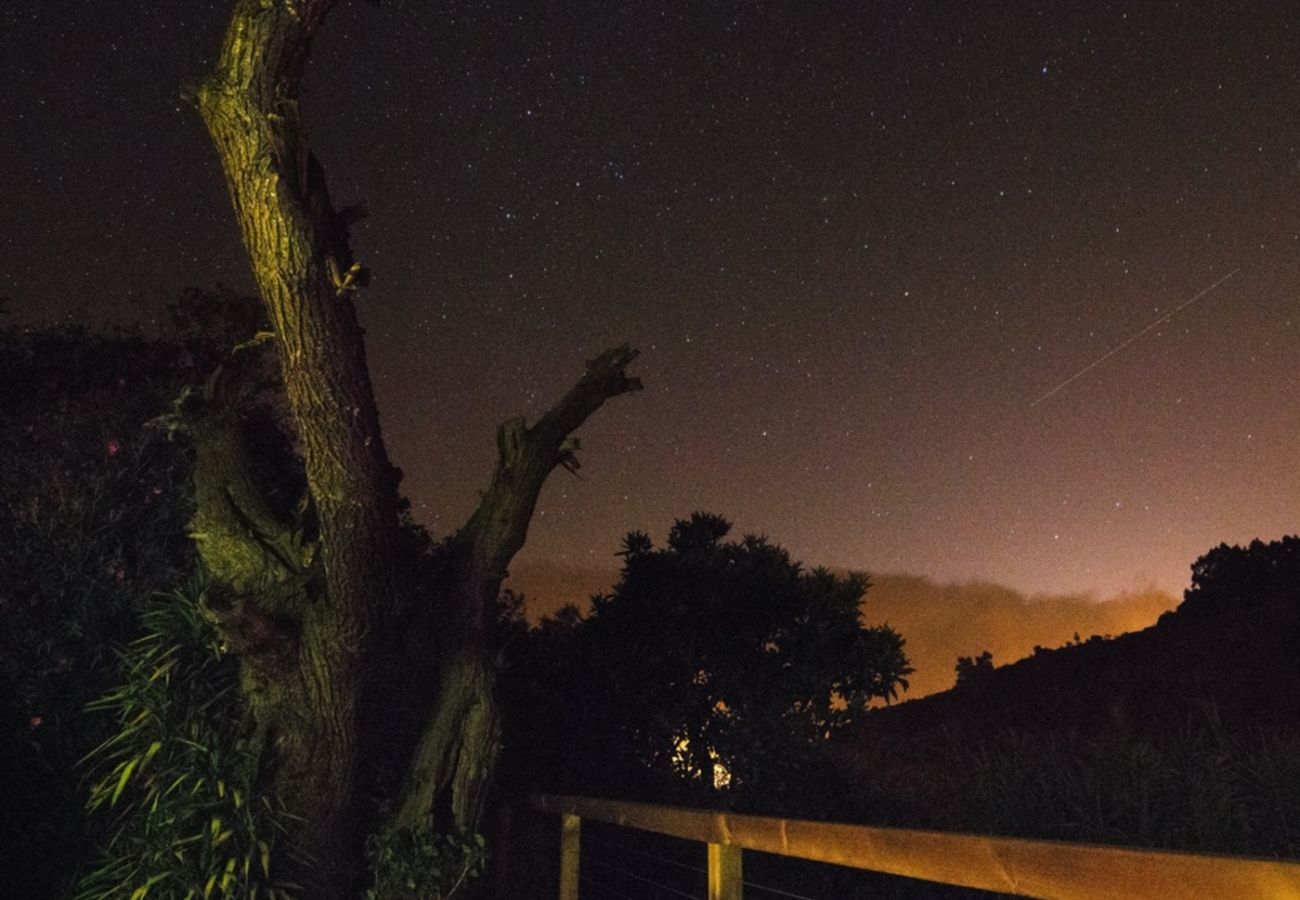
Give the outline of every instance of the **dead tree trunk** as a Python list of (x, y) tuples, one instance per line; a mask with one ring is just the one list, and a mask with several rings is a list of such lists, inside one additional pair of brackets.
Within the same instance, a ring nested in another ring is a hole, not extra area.
[(576, 469), (579, 443), (572, 433), (609, 398), (642, 388), (639, 380), (625, 373), (638, 352), (622, 345), (587, 363), (585, 374), (560, 402), (530, 428), (522, 418), (509, 420), (498, 428), (498, 458), (492, 480), (472, 517), (452, 541), (453, 590), (460, 621), (453, 623), (459, 638), (440, 666), (438, 695), (409, 772), (396, 824), (410, 828), (433, 810), (445, 809), (449, 827), (471, 827), (478, 819), (498, 746), (498, 720), (493, 690), (494, 668), (487, 632), (507, 566), (523, 544), (542, 485), (557, 465)]
[(557, 464), (576, 465), (573, 431), (607, 399), (641, 386), (624, 372), (636, 353), (624, 347), (602, 354), (558, 405), (530, 429), (517, 419), (501, 426), (497, 470), (479, 508), (453, 540), (448, 582), (435, 592), (453, 603), (443, 610), (404, 608), (415, 593), (404, 558), (395, 473), (386, 455), (352, 296), (367, 274), (352, 258), (345, 227), (354, 215), (334, 209), (299, 118), (299, 86), (312, 41), (335, 0), (237, 0), (215, 71), (190, 90), (218, 152), (250, 262), (273, 329), (273, 342), (318, 525), (318, 538), (305, 542), (260, 497), (240, 429), (237, 374), (220, 372), (175, 424), (190, 435), (196, 449), (194, 539), (213, 584), (206, 611), (241, 660), (243, 689), (267, 742), (269, 788), (302, 820), (295, 847), (311, 861), (309, 895), (329, 898), (353, 892), (360, 858), (359, 807), (364, 791), (359, 733), (378, 652), (397, 622), (423, 616), (440, 635), (434, 697), (398, 808), (400, 822), (414, 822), (445, 801), (452, 825), (474, 826), (496, 754), (497, 724), (486, 632), (506, 566), (522, 544), (543, 481)]

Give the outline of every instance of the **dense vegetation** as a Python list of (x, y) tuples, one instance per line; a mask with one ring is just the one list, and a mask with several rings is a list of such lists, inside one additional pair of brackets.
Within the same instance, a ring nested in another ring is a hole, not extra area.
[[(234, 353), (244, 362), (239, 416), (256, 480), (273, 511), (298, 517), (304, 539), (313, 536), (311, 510), (295, 505), (303, 493), (302, 471), (285, 428), (275, 369), (240, 349), (261, 322), (258, 302), (220, 292), (187, 292), (174, 303), (161, 334), (121, 331), (98, 333), (74, 326), (0, 329), (0, 364), (8, 377), (0, 385), (0, 479), (5, 501), (0, 526), (0, 697), (7, 765), (2, 772), (4, 884), (28, 897), (267, 897), (298, 895), (284, 837), (296, 821), (266, 789), (269, 732), (251, 716), (233, 642), (257, 637), (217, 627), (231, 597), (206, 572), (187, 535), (194, 522), (194, 452), (176, 433)], [(412, 827), (376, 829), (365, 844), (371, 896), (431, 898), (470, 886), (488, 859), (482, 837), (470, 831), (446, 831), (426, 816)], [(416, 734), (387, 731), (371, 740), (372, 811), (390, 808)], [(428, 701), (428, 687), (396, 664), (370, 682), (375, 702), (398, 714)], [(448, 541), (436, 545), (422, 529), (404, 520), (402, 537), (410, 568), (432, 581), (449, 565)], [(407, 629), (407, 645), (424, 637)]]
[[(43, 897), (65, 882), (86, 845), (84, 801), (75, 762), (112, 732), (109, 719), (85, 714), (85, 705), (108, 690), (119, 678), (116, 650), (140, 632), (136, 613), (143, 597), (180, 585), (191, 562), (183, 530), (189, 507), (186, 466), (180, 449), (144, 423), (161, 412), (192, 373), (195, 361), (185, 344), (125, 331), (96, 335), (74, 325), (31, 330), (8, 326), (0, 336), (0, 498), (0, 709), (6, 764), (0, 776), (7, 812), (0, 827), (0, 845), (24, 863), (14, 868), (7, 883), (24, 896)], [(178, 314), (190, 314), (205, 298), (192, 293), (175, 304)]]
[(1300, 850), (1300, 552), (1299, 537), (1239, 547), (1218, 546), (1196, 561), (1183, 604), (1148, 629), (1107, 640), (1096, 636), (998, 668), (978, 658), (959, 661), (960, 682), (955, 690), (872, 714), (847, 758), (885, 763), (875, 767), (855, 766), (863, 792), (875, 798), (882, 820), (953, 829), (1192, 850), (1294, 858)]
[[(1082, 641), (1000, 668), (983, 656), (961, 660), (958, 690), (872, 712), (870, 701), (898, 699), (909, 671), (901, 637), (889, 628), (863, 626), (867, 580), (806, 569), (760, 536), (729, 540), (726, 520), (698, 513), (672, 527), (663, 548), (637, 533), (625, 540), (622, 576), (613, 591), (527, 629), (518, 596), (503, 596), (493, 640), (507, 666), (503, 796), (512, 800), (537, 787), (864, 821), (1259, 855), (1296, 856), (1300, 815), (1300, 538), (1214, 549), (1197, 561), (1185, 603), (1146, 632)], [(262, 789), (260, 733), (240, 697), (237, 668), (205, 613), (206, 582), (184, 535), (192, 507), (188, 457), (165, 429), (172, 403), (256, 322), (257, 306), (225, 294), (190, 292), (175, 302), (166, 335), (96, 334), (72, 327), (0, 330), (0, 468), (0, 615), (0, 697), (6, 746), (4, 846), (23, 863), (4, 882), (26, 897), (127, 896), (144, 884), (156, 896), (270, 896), (294, 891), (280, 869), (285, 812)], [(487, 848), (474, 833), (440, 833), (428, 823), (419, 828), (375, 833), (368, 844), (373, 896), (434, 896), (481, 873)], [(248, 414), (261, 417), (266, 461), (286, 450), (272, 399)], [(425, 536), (410, 545), (428, 567), (440, 566), (437, 546)], [(392, 680), (390, 703), (411, 702)], [(300, 490), (286, 475), (284, 503)]]
[(111, 841), (101, 842), (76, 885), (77, 898), (154, 896), (236, 898), (259, 895), (275, 900), (293, 897), (293, 885), (283, 879), (279, 845), (289, 820), (274, 798), (260, 792), (261, 738), (239, 698), (237, 668), (203, 614), (203, 595), (208, 586), (199, 575), (179, 590), (145, 599), (139, 616), (142, 633), (121, 651), (123, 682), (88, 708), (112, 716), (113, 732), (82, 761), (89, 784), (87, 808), (108, 825)]
[(862, 720), (872, 700), (895, 700), (910, 671), (900, 636), (888, 627), (865, 627), (861, 614), (867, 579), (805, 569), (781, 548), (756, 535), (726, 542), (730, 524), (718, 516), (697, 513), (671, 527), (665, 548), (656, 549), (644, 534), (629, 534), (624, 543), (622, 576), (610, 594), (593, 597), (585, 619), (572, 606), (533, 630), (514, 667), (513, 776), (529, 773), (537, 783), (620, 796), (668, 797), (768, 809), (800, 807), (811, 813), (833, 797), (832, 780), (819, 771), (819, 755), (836, 737)]

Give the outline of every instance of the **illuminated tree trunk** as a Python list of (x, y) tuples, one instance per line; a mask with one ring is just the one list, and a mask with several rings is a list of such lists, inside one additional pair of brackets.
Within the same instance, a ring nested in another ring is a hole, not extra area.
[[(402, 586), (394, 582), (398, 514), (393, 471), (386, 458), (356, 314), (336, 280), (341, 223), (330, 203), (318, 165), (308, 152), (297, 114), (297, 89), (312, 39), (332, 2), (237, 2), (215, 73), (195, 88), (194, 96), (220, 156), (250, 262), (273, 328), (283, 379), (319, 521), (321, 584), (315, 592), (304, 582), (300, 597), (283, 589), (289, 575), (271, 569), (254, 577), (224, 578), (233, 541), (203, 555), (211, 572), (238, 596), (230, 632), (254, 630), (260, 616), (292, 642), (272, 655), (245, 647), (245, 686), (259, 685), (249, 698), (275, 753), (271, 786), (303, 820), (297, 847), (322, 867), (320, 885), (351, 886), (358, 796), (357, 729), (367, 655), (380, 609), (393, 603)], [(291, 596), (267, 608), (268, 583)], [(222, 518), (211, 506), (196, 517)]]
[(590, 362), (586, 374), (560, 403), (530, 429), (519, 419), (501, 426), (498, 468), (478, 510), (451, 542), (447, 582), (431, 592), (452, 601), (447, 607), (407, 608), (416, 591), (403, 555), (395, 472), (386, 456), (352, 296), (367, 274), (352, 259), (345, 229), (353, 214), (332, 207), (320, 165), (310, 151), (298, 111), (299, 86), (311, 43), (335, 0), (237, 0), (215, 72), (189, 90), (217, 148), (250, 262), (274, 332), (266, 340), (274, 343), (318, 527), (318, 539), (304, 543), (289, 523), (276, 519), (258, 492), (240, 430), (237, 362), (218, 373), (176, 427), (188, 432), (196, 449), (194, 539), (214, 585), (204, 608), (241, 661), (243, 689), (266, 742), (268, 785), (303, 822), (294, 843), (313, 863), (309, 896), (345, 896), (355, 891), (361, 843), (359, 806), (366, 790), (361, 724), (383, 720), (366, 707), (367, 690), (400, 621), (435, 636), (441, 659), (411, 659), (412, 672), (435, 672), (438, 679), (398, 809), (398, 822), (412, 824), (441, 804), (449, 828), (475, 825), (496, 755), (497, 729), (488, 629), (506, 566), (522, 544), (543, 481), (557, 464), (576, 465), (572, 432), (607, 399), (641, 386), (623, 371), (636, 352), (619, 347)]

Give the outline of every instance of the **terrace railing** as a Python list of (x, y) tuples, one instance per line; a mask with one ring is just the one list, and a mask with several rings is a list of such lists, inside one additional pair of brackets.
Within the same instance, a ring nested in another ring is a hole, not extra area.
[(543, 795), (533, 799), (534, 808), (561, 816), (560, 900), (578, 900), (582, 820), (587, 819), (707, 844), (707, 895), (710, 900), (742, 900), (744, 885), (742, 851), (750, 850), (923, 880), (1024, 896), (1065, 900), (1182, 900), (1300, 900), (1300, 864), (1280, 861), (1050, 841), (786, 819), (581, 797)]

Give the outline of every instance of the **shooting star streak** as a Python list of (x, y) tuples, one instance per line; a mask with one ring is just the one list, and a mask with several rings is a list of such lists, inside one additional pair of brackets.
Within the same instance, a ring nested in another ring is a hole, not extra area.
[(1030, 408), (1038, 405), (1093, 369), (1155, 328), (1192, 304), (1234, 276), (1241, 269), (1234, 269), (1211, 284), (1174, 309), (1158, 318), (1056, 386), (1039, 397), (1030, 404)]

